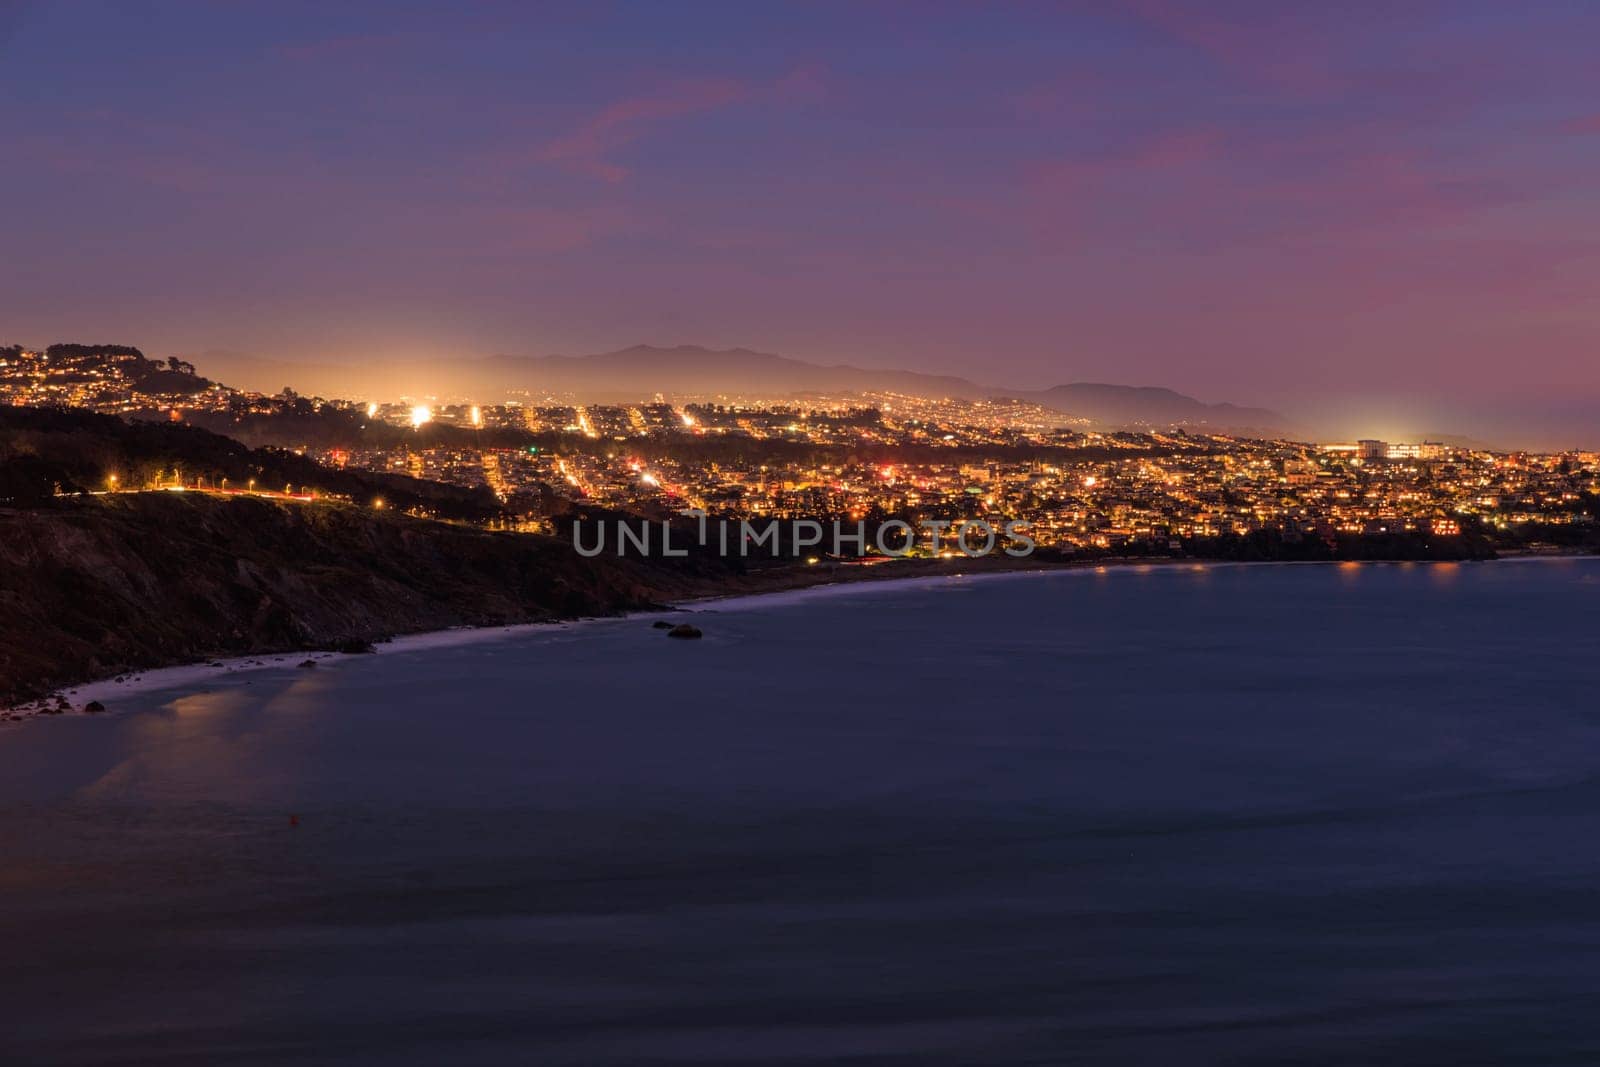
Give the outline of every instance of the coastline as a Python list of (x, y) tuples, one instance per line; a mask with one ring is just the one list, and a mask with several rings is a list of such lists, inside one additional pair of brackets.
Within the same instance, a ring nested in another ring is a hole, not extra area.
[[(590, 618), (514, 624), (507, 626), (463, 626), (400, 635), (374, 645), (374, 652), (350, 653), (321, 650), (303, 650), (215, 659), (204, 663), (178, 664), (87, 681), (63, 689), (35, 703), (53, 704), (58, 696), (70, 705), (67, 715), (111, 714), (116, 708), (108, 704), (105, 713), (85, 713), (84, 704), (188, 686), (201, 687), (216, 680), (276, 670), (297, 671), (308, 669), (302, 664), (331, 665), (372, 655), (418, 652), (510, 638), (534, 632), (552, 632), (588, 622), (613, 621), (619, 616), (599, 616)], [(23, 718), (55, 714), (49, 710), (38, 710)]]
[[(372, 651), (349, 653), (310, 646), (158, 666), (95, 678), (58, 688), (47, 695), (0, 708), (0, 727), (43, 717), (114, 714), (116, 699), (164, 690), (200, 686), (224, 678), (275, 670), (306, 670), (303, 664), (330, 665), (365, 656), (415, 652), (559, 631), (585, 625), (696, 611), (700, 605), (728, 606), (741, 601), (768, 603), (781, 595), (869, 587), (885, 583), (936, 582), (969, 577), (1030, 574), (1044, 571), (1093, 569), (1088, 561), (1026, 566), (983, 564), (976, 574), (967, 569), (949, 569), (934, 573), (880, 573), (877, 568), (852, 568), (842, 577), (836, 568), (793, 570), (756, 577), (754, 584), (766, 586), (688, 596), (610, 614), (583, 615), (504, 624), (464, 625), (401, 633), (373, 641)], [(91, 712), (84, 710), (92, 701), (104, 705), (104, 711)], [(954, 561), (917, 561), (938, 565)]]
[[(1525, 553), (1491, 560), (1455, 561), (1244, 561), (1122, 557), (1097, 560), (1047, 562), (1019, 561), (1011, 565), (958, 566), (931, 573), (885, 572), (875, 567), (852, 568), (842, 577), (836, 567), (803, 581), (812, 572), (785, 572), (790, 581), (760, 589), (729, 591), (679, 598), (659, 606), (635, 608), (618, 613), (484, 626), (463, 625), (399, 634), (376, 642), (371, 652), (351, 653), (305, 648), (161, 666), (78, 682), (41, 698), (0, 709), (0, 727), (43, 717), (114, 714), (118, 699), (171, 689), (204, 687), (207, 683), (260, 672), (314, 669), (369, 655), (405, 654), (567, 630), (594, 624), (676, 614), (739, 612), (774, 607), (803, 600), (871, 592), (883, 584), (902, 588), (971, 580), (1014, 579), (1064, 573), (1088, 574), (1155, 569), (1185, 568), (1206, 570), (1238, 567), (1439, 565), (1463, 563), (1537, 563), (1596, 559), (1592, 554)], [(85, 705), (97, 701), (106, 706), (102, 712), (86, 712)]]

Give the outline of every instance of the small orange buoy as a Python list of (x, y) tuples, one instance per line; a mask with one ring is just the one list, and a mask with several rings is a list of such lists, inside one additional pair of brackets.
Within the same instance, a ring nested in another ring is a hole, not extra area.
[(289, 827), (298, 827), (300, 824), (300, 817), (296, 814), (291, 814), (289, 817)]

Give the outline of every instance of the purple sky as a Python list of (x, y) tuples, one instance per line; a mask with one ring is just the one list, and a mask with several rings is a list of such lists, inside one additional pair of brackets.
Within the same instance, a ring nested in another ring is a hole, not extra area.
[(1, 176), (0, 341), (121, 340), (160, 355), (223, 349), (288, 359), (602, 351), (639, 342), (743, 345), (810, 359), (930, 370), (1026, 388), (1083, 379), (1172, 386), (1198, 395), (1350, 420), (1353, 430), (1502, 430), (1492, 420), (1600, 443), (1600, 9), (1595, 3), (1176, 4), (696, 3), (570, 4), (0, 2), (0, 135), (9, 152)]

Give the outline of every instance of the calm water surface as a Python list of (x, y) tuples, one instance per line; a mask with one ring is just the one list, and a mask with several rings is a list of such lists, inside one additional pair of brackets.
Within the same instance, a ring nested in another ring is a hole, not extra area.
[(1600, 1049), (1600, 560), (1486, 565), (1160, 568), (849, 589), (702, 609), (703, 642), (671, 642), (636, 618), (467, 645), (234, 675), (203, 688), (127, 697), (110, 717), (40, 720), (0, 730), (0, 1061), (21, 1063), (596, 1064), (1597, 1063)]

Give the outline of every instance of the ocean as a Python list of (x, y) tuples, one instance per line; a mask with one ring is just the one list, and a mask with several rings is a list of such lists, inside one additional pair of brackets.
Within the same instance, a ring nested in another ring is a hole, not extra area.
[(188, 675), (105, 697), (110, 714), (36, 719), (0, 730), (0, 1062), (51, 1064), (996, 1064), (1307, 1063), (1592, 1064), (1600, 1059), (1600, 559), (1421, 565), (1131, 567), (847, 586), (694, 606), (702, 641), (669, 640), (643, 616), (384, 648), (377, 654)]

